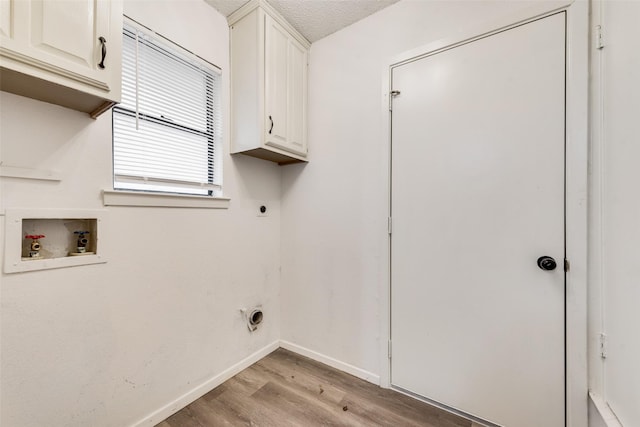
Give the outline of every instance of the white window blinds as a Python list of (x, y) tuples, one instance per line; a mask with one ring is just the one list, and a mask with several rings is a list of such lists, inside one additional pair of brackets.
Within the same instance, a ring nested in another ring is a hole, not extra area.
[(126, 24), (123, 33), (122, 102), (113, 109), (113, 145), (114, 189), (180, 193), (203, 195), (220, 195), (221, 173), (219, 165), (220, 129), (220, 73), (189, 53), (175, 46), (171, 46), (155, 37)]

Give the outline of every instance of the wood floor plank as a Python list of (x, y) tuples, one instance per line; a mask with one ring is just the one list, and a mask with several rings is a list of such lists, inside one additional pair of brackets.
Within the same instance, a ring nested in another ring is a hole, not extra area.
[(199, 399), (189, 405), (189, 407), (194, 417), (202, 426), (231, 427), (241, 425), (236, 416), (236, 414), (229, 411), (229, 407), (216, 401), (207, 401)]
[(438, 427), (438, 414), (429, 414), (419, 420), (416, 420), (403, 414), (384, 407), (370, 400), (357, 398), (356, 396), (349, 395), (340, 403), (352, 413), (357, 414), (363, 419), (365, 424), (371, 426), (392, 426), (415, 427)]
[[(322, 400), (324, 393), (320, 394), (316, 392), (321, 386), (323, 390), (329, 390), (328, 396), (335, 395), (330, 401), (338, 404), (333, 408), (344, 412), (348, 411), (354, 425), (376, 426), (381, 425), (424, 426), (437, 426), (429, 421), (437, 421), (437, 409), (427, 417), (423, 417), (417, 422), (410, 417), (402, 416), (370, 399), (362, 398), (356, 393), (350, 393), (326, 378), (325, 366), (320, 367), (322, 372), (317, 374), (307, 368), (306, 364), (293, 366), (285, 362), (281, 367), (270, 358), (265, 358), (251, 368), (263, 366), (271, 376), (282, 378), (285, 382), (302, 387), (299, 391), (301, 393), (305, 392), (309, 393), (311, 399)], [(347, 374), (337, 373), (345, 376), (344, 380), (348, 384), (354, 381), (363, 381)], [(363, 382), (366, 388), (377, 388), (376, 386)]]
[(278, 349), (156, 426), (159, 427), (210, 427), (225, 426), (286, 427), (340, 426), (357, 427), (389, 426), (408, 427), (471, 427), (470, 421), (444, 411), (392, 390), (383, 389), (365, 381), (284, 349)]
[(256, 399), (252, 396), (240, 398), (236, 395), (228, 394), (220, 395), (219, 403), (226, 406), (230, 410), (234, 412), (238, 421), (236, 425), (247, 425), (265, 427), (295, 427), (296, 425), (292, 420), (287, 408), (282, 405), (276, 405)]
[[(418, 425), (427, 425), (436, 416), (443, 412), (438, 409), (409, 397), (391, 390), (383, 389), (345, 373), (331, 368), (318, 362), (308, 359), (301, 363), (301, 356), (282, 349), (258, 363), (268, 364), (277, 370), (285, 371), (288, 369), (300, 376), (308, 376), (318, 379), (322, 379), (343, 390), (353, 399), (357, 401), (367, 401), (376, 402), (380, 408), (385, 408), (393, 413), (400, 414), (410, 422), (414, 422)], [(461, 426), (469, 426), (470, 422), (461, 419)]]
[(274, 406), (280, 406), (286, 410), (288, 418), (296, 421), (298, 425), (326, 425), (330, 426), (345, 425), (345, 423), (338, 414), (337, 405), (333, 408), (320, 404), (309, 404), (309, 400), (303, 395), (294, 393), (295, 391), (280, 384), (275, 382), (269, 382), (262, 388), (252, 396), (252, 398), (267, 404)]
[(187, 406), (164, 421), (172, 427), (208, 427), (201, 424), (195, 417), (189, 406)]
[(302, 374), (296, 375), (297, 371), (294, 370), (285, 372), (271, 366), (268, 362), (264, 363), (259, 362), (251, 367), (252, 374), (288, 385), (299, 390), (300, 393), (305, 393), (322, 401), (331, 402), (338, 405), (345, 395), (345, 391), (334, 386), (329, 382), (322, 378), (313, 377), (309, 375)]

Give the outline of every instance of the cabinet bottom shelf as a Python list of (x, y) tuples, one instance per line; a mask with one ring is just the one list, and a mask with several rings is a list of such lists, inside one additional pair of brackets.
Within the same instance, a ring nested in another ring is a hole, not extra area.
[(293, 157), (275, 152), (262, 148), (258, 148), (250, 150), (233, 153), (231, 154), (241, 154), (270, 161), (283, 165), (299, 163), (307, 163), (308, 160), (296, 157)]

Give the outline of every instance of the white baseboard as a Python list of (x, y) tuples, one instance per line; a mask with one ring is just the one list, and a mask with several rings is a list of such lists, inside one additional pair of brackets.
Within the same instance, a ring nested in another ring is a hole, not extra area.
[(355, 376), (377, 385), (380, 385), (380, 376), (362, 369), (346, 363), (325, 355), (290, 342), (280, 340), (280, 347), (310, 358), (314, 360)]
[(589, 427), (623, 427), (622, 425), (608, 404), (599, 396), (590, 391), (589, 394)]
[(280, 344), (278, 340), (259, 350), (217, 375), (213, 377), (159, 409), (132, 425), (132, 427), (141, 427), (154, 426), (199, 398), (243, 370), (247, 368), (267, 355), (279, 348)]

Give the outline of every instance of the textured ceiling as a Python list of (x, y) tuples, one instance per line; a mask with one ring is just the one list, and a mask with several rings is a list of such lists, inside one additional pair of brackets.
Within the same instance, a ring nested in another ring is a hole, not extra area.
[[(392, 4), (400, 0), (269, 0), (270, 4), (294, 27), (312, 43)], [(225, 16), (228, 16), (247, 2), (247, 0), (205, 0)]]

